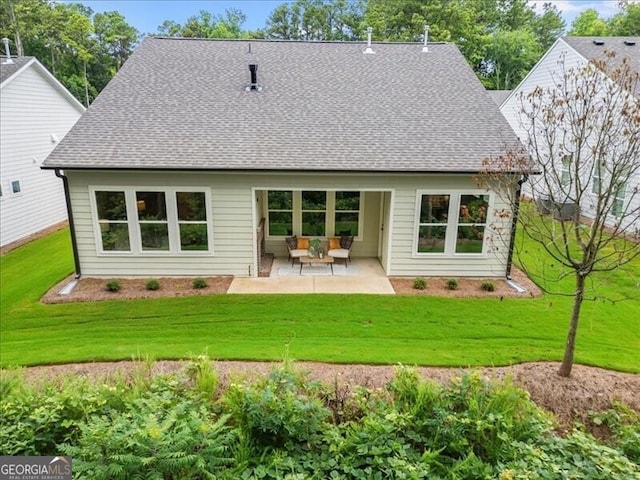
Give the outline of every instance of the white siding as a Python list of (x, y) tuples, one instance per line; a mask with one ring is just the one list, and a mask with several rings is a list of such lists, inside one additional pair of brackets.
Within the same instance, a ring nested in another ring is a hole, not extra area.
[[(52, 139), (52, 134), (61, 140), (80, 117), (80, 112), (47, 81), (33, 65), (24, 70), (3, 87), (0, 94), (0, 180), (2, 191), (0, 202), (0, 245), (5, 245), (67, 219), (62, 181), (55, 176), (54, 171), (42, 171), (39, 166), (56, 144)], [(11, 185), (12, 181), (20, 181), (20, 194), (12, 194)]]
[[(485, 255), (462, 255), (425, 257), (416, 256), (413, 251), (417, 191), (426, 189), (478, 190), (471, 175), (429, 175), (415, 174), (403, 175), (343, 174), (337, 175), (307, 174), (171, 173), (119, 172), (90, 172), (68, 171), (82, 272), (85, 276), (231, 275), (240, 276), (255, 275), (255, 227), (262, 214), (255, 192), (273, 189), (299, 189), (360, 190), (365, 192), (362, 240), (353, 244), (353, 256), (377, 256), (380, 230), (380, 191), (390, 192), (392, 207), (391, 224), (386, 226), (384, 234), (390, 234), (390, 275), (408, 276), (429, 275), (470, 276), (504, 276), (507, 250), (502, 244)], [(214, 250), (212, 254), (194, 256), (174, 255), (160, 255), (150, 256), (123, 254), (98, 254), (89, 197), (89, 186), (171, 187), (182, 186), (210, 188)], [(267, 240), (266, 250), (281, 256), (286, 255), (284, 240)], [(491, 210), (488, 225), (496, 220)], [(505, 226), (507, 235), (509, 220)]]
[[(564, 63), (567, 69), (585, 65), (587, 60), (578, 53), (560, 38), (533, 68), (527, 76), (512, 92), (500, 109), (511, 126), (522, 141), (526, 141), (526, 133), (522, 126), (518, 117), (518, 113), (521, 109), (520, 94), (526, 95), (538, 87), (545, 89), (555, 87), (554, 77), (559, 75), (558, 63), (564, 54)], [(634, 194), (634, 188), (640, 184), (640, 179), (637, 175), (627, 187), (627, 201), (631, 201), (629, 210), (640, 210), (640, 194)], [(581, 212), (584, 216), (592, 218), (595, 210), (596, 199), (594, 195), (583, 203)], [(631, 233), (640, 233), (640, 220), (636, 216), (635, 221), (630, 220), (622, 226)], [(526, 182), (522, 187), (525, 195), (531, 196), (531, 189)], [(617, 220), (613, 217), (609, 217), (605, 223), (610, 226), (614, 225)], [(589, 178), (583, 181), (590, 182)]]

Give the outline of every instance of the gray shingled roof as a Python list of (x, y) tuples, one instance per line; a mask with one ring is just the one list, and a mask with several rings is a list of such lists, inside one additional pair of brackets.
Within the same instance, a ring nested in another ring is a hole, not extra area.
[(35, 57), (12, 57), (13, 63), (6, 63), (6, 57), (0, 57), (0, 84), (6, 80), (14, 74), (21, 68)]
[(499, 107), (505, 101), (511, 92), (511, 90), (487, 90), (487, 95), (488, 93), (490, 97)]
[[(49, 168), (284, 170), (381, 171), (479, 171), (483, 159), (517, 143), (517, 138), (454, 44), (433, 44), (425, 54), (417, 44), (374, 44), (375, 55), (365, 55), (363, 43), (245, 41), (147, 38), (44, 163)], [(244, 91), (250, 80), (248, 64), (258, 64), (258, 81), (263, 91)]]
[(621, 59), (624, 57), (628, 57), (630, 61), (630, 67), (635, 71), (640, 73), (640, 37), (586, 37), (568, 36), (561, 39), (588, 60), (599, 59), (604, 59), (604, 51), (611, 51), (616, 54), (616, 58)]

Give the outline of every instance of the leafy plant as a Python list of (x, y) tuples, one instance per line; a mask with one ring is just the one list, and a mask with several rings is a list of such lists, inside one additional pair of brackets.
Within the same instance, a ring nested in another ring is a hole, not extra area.
[(490, 281), (485, 281), (487, 282), (483, 282), (480, 287), (483, 291), (491, 292), (495, 291), (495, 285), (494, 283)]
[(459, 283), (458, 279), (454, 278), (453, 278), (446, 280), (446, 288), (450, 290), (457, 290), (459, 285)]
[(105, 286), (105, 289), (110, 292), (117, 292), (121, 290), (121, 285), (120, 281), (116, 279), (108, 280)]
[(200, 277), (196, 278), (192, 281), (192, 287), (195, 289), (202, 289), (207, 287), (208, 285), (205, 279)]
[(413, 287), (414, 289), (423, 290), (427, 287), (427, 283), (425, 279), (423, 278), (416, 278), (415, 280), (414, 278)]
[(199, 355), (191, 359), (185, 370), (188, 376), (193, 383), (197, 391), (204, 395), (205, 398), (213, 398), (216, 393), (218, 387), (219, 379), (217, 372), (213, 368), (210, 358), (206, 355)]
[(154, 291), (160, 289), (160, 284), (158, 280), (156, 279), (151, 279), (146, 282), (145, 287), (148, 290)]

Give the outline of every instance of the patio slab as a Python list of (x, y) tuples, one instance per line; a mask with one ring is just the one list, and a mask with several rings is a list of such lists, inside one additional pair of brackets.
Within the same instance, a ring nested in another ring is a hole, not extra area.
[[(270, 277), (251, 278), (239, 277), (234, 279), (227, 293), (232, 294), (294, 294), (301, 293), (305, 294), (314, 293), (349, 294), (395, 294), (394, 289), (381, 268), (377, 259), (358, 259), (348, 266), (350, 272), (358, 272), (347, 276), (331, 275), (324, 271), (319, 275), (308, 274), (289, 276), (277, 276), (279, 266), (286, 265), (286, 260), (276, 259), (272, 268), (272, 273)], [(297, 272), (297, 267), (292, 271)]]

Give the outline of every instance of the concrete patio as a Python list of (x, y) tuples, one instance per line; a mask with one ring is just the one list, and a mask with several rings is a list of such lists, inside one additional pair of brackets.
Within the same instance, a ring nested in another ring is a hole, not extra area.
[(275, 258), (272, 265), (270, 277), (248, 278), (242, 278), (238, 277), (234, 279), (227, 293), (232, 294), (307, 294), (311, 293), (376, 294), (395, 294), (394, 290), (387, 278), (377, 258), (357, 258), (352, 260), (345, 270), (343, 261), (337, 261), (334, 265), (335, 274), (331, 275), (330, 267), (326, 265), (310, 268), (305, 266), (300, 274), (300, 267), (297, 262), (292, 269), (286, 258)]

